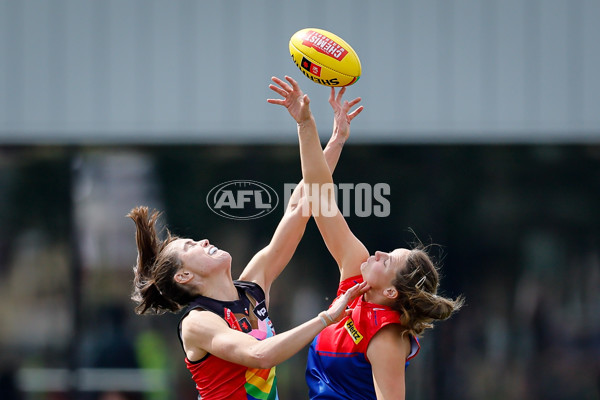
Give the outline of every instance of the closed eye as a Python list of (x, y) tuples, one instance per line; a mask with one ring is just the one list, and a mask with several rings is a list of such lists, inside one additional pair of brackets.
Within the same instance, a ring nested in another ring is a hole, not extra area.
[(389, 254), (387, 254), (385, 255), (384, 266), (387, 267), (388, 267), (390, 263), (390, 258)]

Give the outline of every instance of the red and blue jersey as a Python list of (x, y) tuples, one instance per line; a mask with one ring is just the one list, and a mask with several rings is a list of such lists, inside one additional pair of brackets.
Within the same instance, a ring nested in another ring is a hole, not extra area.
[[(276, 381), (275, 367), (268, 369), (251, 368), (221, 359), (208, 353), (203, 359), (196, 361), (191, 361), (186, 357), (185, 362), (196, 385), (200, 399), (205, 400), (278, 400)], [(240, 299), (235, 301), (218, 301), (201, 295), (191, 304), (183, 315), (181, 321), (195, 308), (213, 312), (221, 316), (229, 325), (233, 329), (244, 332), (260, 340), (273, 336), (275, 332), (266, 308), (264, 291), (256, 283), (241, 281), (234, 281)], [(179, 336), (181, 341), (181, 322), (179, 326)]]
[[(370, 340), (380, 329), (389, 324), (401, 323), (400, 314), (389, 307), (366, 302), (360, 296), (348, 305), (353, 309), (352, 314), (341, 321), (326, 328), (314, 339), (309, 349), (306, 372), (306, 378), (309, 389), (310, 399), (329, 399), (370, 400), (376, 398), (372, 374), (372, 369), (366, 353)], [(357, 276), (342, 281), (339, 286), (337, 296), (341, 295), (354, 285), (363, 281), (362, 276)], [(420, 349), (418, 340), (411, 336), (411, 352), (402, 366), (404, 368)]]

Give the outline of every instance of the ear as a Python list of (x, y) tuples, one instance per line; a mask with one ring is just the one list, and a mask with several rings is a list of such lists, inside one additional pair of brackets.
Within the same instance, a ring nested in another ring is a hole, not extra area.
[(383, 291), (384, 296), (390, 299), (394, 299), (398, 296), (398, 292), (396, 288), (392, 286), (387, 288)]
[(184, 284), (188, 282), (193, 278), (193, 274), (188, 271), (181, 269), (176, 273), (174, 278), (176, 282), (180, 284)]

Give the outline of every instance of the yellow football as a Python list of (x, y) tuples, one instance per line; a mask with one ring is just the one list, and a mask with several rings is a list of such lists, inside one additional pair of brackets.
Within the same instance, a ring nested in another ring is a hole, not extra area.
[(361, 75), (361, 65), (358, 55), (350, 45), (338, 36), (322, 29), (312, 28), (306, 28), (294, 33), (289, 42), (289, 48), (293, 61), (303, 74), (312, 81), (321, 85), (337, 87), (349, 86), (357, 82)]

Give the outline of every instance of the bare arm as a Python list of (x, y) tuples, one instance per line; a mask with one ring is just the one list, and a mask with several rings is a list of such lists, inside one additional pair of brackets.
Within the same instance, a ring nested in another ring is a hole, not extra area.
[(367, 356), (372, 366), (374, 384), (378, 400), (405, 400), (405, 361), (410, 352), (411, 345), (408, 336), (402, 334), (400, 325), (396, 324), (391, 324), (381, 329), (370, 341), (367, 351)]
[(331, 307), (326, 311), (321, 312), (318, 316), (292, 329), (260, 341), (249, 335), (230, 328), (224, 320), (212, 312), (193, 310), (182, 322), (182, 334), (184, 346), (188, 360), (198, 360), (208, 353), (234, 363), (255, 368), (269, 368), (286, 360), (306, 346), (325, 326), (340, 320), (351, 311), (345, 309), (349, 302), (370, 288), (363, 282), (350, 289), (346, 294), (335, 300)]
[[(265, 292), (268, 307), (270, 287), (274, 280), (279, 276), (291, 259), (304, 233), (310, 214), (303, 187), (302, 180), (293, 191), (283, 217), (277, 227), (269, 244), (258, 252), (251, 260), (238, 279), (255, 282), (260, 285)], [(339, 127), (334, 121), (334, 129), (331, 137), (322, 153), (329, 171), (333, 172), (339, 160), (343, 146), (349, 136), (349, 128)], [(290, 114), (298, 112), (298, 109), (293, 107), (292, 101), (289, 101), (288, 106)]]
[[(314, 194), (308, 190), (316, 189), (320, 191), (318, 197), (320, 201), (311, 204), (311, 210), (323, 238), (330, 252), (338, 264), (342, 280), (352, 276), (360, 274), (360, 265), (368, 256), (368, 251), (359, 239), (352, 233), (337, 206), (333, 191), (319, 190), (326, 185), (332, 185), (333, 181), (331, 173), (322, 154), (320, 142), (315, 122), (309, 107), (310, 100), (300, 89), (296, 81), (289, 77), (285, 77), (289, 84), (277, 78), (272, 79), (278, 86), (270, 85), (270, 88), (283, 97), (283, 100), (271, 99), (270, 103), (283, 105), (291, 100), (299, 110), (295, 115), (298, 129), (302, 170), (306, 191), (314, 198)], [(349, 130), (350, 121), (362, 111), (362, 106), (349, 113), (350, 108), (359, 102), (360, 98), (342, 104), (341, 99), (345, 89), (340, 90), (336, 97), (333, 88), (329, 99), (335, 114), (334, 130)]]

